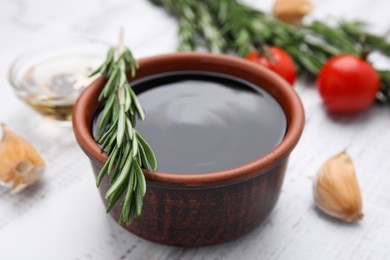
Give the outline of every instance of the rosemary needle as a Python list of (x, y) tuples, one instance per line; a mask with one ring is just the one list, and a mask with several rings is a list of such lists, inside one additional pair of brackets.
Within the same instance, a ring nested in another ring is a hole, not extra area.
[(145, 113), (135, 93), (128, 82), (126, 77), (127, 71), (131, 70), (131, 76), (134, 77), (138, 66), (130, 50), (123, 45), (123, 31), (121, 31), (120, 42), (118, 48), (110, 48), (107, 53), (106, 59), (101, 66), (96, 69), (91, 75), (100, 74), (108, 78), (101, 92), (98, 100), (104, 104), (98, 124), (97, 133), (95, 139), (101, 146), (102, 151), (108, 152), (108, 158), (98, 175), (97, 184), (99, 187), (105, 175), (110, 175), (110, 186), (106, 193), (105, 197), (108, 201), (107, 212), (109, 212), (118, 202), (122, 198), (120, 205), (122, 206), (119, 222), (130, 224), (134, 218), (141, 214), (142, 204), (143, 198), (146, 192), (146, 183), (142, 168), (152, 171), (157, 171), (157, 162), (155, 154), (150, 146), (147, 142), (135, 128), (136, 122), (136, 114), (141, 120), (145, 120)]

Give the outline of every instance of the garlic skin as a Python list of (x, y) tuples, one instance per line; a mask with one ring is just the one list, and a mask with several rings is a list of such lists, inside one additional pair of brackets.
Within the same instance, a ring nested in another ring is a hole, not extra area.
[(45, 167), (45, 163), (36, 150), (25, 140), (14, 133), (2, 124), (0, 126), (0, 182), (8, 183), (12, 183), (12, 192), (16, 193), (33, 184), (38, 180)]
[(300, 24), (304, 16), (308, 14), (313, 8), (313, 6), (309, 0), (276, 0), (275, 4), (273, 8), (273, 15), (280, 20), (286, 23), (296, 25)]
[(314, 184), (314, 196), (316, 204), (321, 210), (333, 217), (349, 222), (351, 222), (362, 219), (363, 215), (362, 210), (362, 199), (352, 160), (345, 150), (327, 160), (318, 171)]

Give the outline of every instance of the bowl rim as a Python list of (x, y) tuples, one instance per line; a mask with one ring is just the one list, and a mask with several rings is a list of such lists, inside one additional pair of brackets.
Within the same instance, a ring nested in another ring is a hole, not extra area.
[[(246, 179), (249, 175), (258, 174), (262, 174), (266, 172), (277, 165), (281, 160), (285, 159), (296, 145), (302, 133), (304, 124), (304, 111), (302, 103), (296, 92), (291, 85), (278, 75), (268, 69), (234, 56), (219, 54), (192, 52), (182, 53), (174, 53), (158, 55), (138, 60), (141, 68), (157, 62), (187, 60), (193, 62), (213, 62), (218, 65), (225, 64), (236, 67), (254, 74), (258, 77), (263, 77), (281, 92), (285, 92), (286, 100), (285, 104), (289, 109), (290, 117), (285, 135), (280, 143), (266, 154), (248, 163), (236, 167), (221, 171), (202, 173), (196, 173), (186, 174), (162, 172), (159, 171), (153, 172), (144, 171), (145, 176), (148, 181), (155, 181), (176, 184), (195, 185), (206, 184)], [(101, 76), (82, 92), (74, 106), (72, 119), (74, 132), (77, 140), (81, 148), (88, 156), (92, 160), (96, 163), (103, 165), (107, 158), (107, 154), (100, 151), (100, 148), (93, 138), (90, 124), (90, 120), (94, 117), (89, 110), (94, 96), (96, 96), (97, 89), (103, 85), (106, 80)], [(266, 90), (269, 93), (280, 103), (282, 103), (273, 94)], [(287, 111), (282, 104), (285, 115)]]

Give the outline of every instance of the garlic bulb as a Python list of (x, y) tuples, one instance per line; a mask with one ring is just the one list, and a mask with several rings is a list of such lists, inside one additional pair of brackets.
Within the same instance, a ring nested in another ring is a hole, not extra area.
[(275, 17), (284, 22), (291, 24), (299, 24), (305, 15), (309, 13), (312, 9), (313, 7), (310, 1), (308, 0), (276, 0), (273, 10), (273, 13)]
[(1, 124), (0, 127), (0, 182), (8, 183), (12, 184), (12, 192), (18, 192), (35, 183), (39, 178), (44, 169), (45, 164), (42, 158), (32, 146), (26, 141)]
[(317, 205), (321, 210), (330, 215), (339, 219), (350, 222), (362, 219), (363, 215), (362, 210), (362, 200), (352, 160), (348, 154), (344, 151), (328, 159), (318, 171), (314, 185), (314, 197)]

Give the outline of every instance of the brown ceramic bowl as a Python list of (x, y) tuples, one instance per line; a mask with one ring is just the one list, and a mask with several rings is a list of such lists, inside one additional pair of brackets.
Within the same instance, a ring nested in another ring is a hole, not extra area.
[[(123, 225), (125, 229), (143, 238), (160, 243), (188, 247), (208, 245), (224, 242), (238, 237), (254, 229), (269, 215), (279, 196), (289, 155), (297, 143), (303, 130), (304, 120), (304, 111), (299, 98), (291, 86), (280, 77), (268, 70), (239, 58), (229, 56), (200, 53), (177, 53), (147, 58), (140, 60), (140, 68), (137, 73), (137, 79), (160, 73), (178, 71), (197, 71), (216, 72), (235, 76), (246, 80), (260, 86), (271, 94), (281, 104), (287, 119), (287, 130), (284, 138), (280, 144), (268, 153), (260, 158), (247, 164), (224, 171), (199, 174), (175, 174), (163, 172), (144, 172), (147, 180), (147, 192), (144, 198), (142, 215), (129, 226)], [(101, 152), (92, 135), (92, 122), (98, 107), (98, 96), (106, 79), (100, 78), (90, 85), (80, 96), (73, 111), (73, 126), (78, 143), (90, 159), (96, 176), (107, 158), (106, 154)], [(118, 220), (121, 208), (116, 205), (110, 213), (114, 219)], [(100, 192), (103, 199), (108, 187), (107, 177), (100, 187)]]

